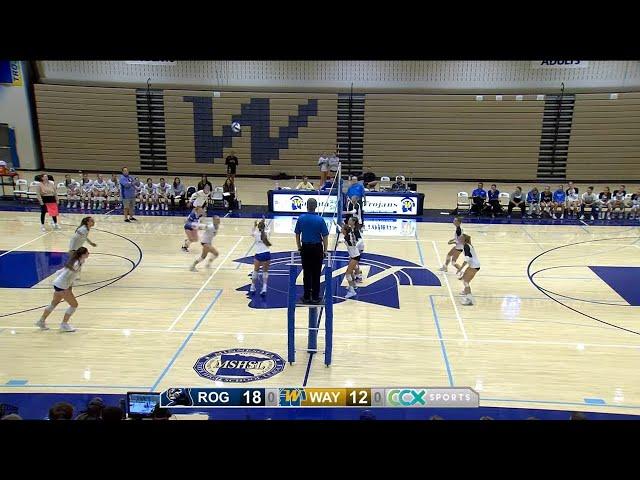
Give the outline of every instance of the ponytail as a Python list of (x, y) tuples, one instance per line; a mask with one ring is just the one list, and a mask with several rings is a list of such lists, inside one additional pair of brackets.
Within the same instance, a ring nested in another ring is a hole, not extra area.
[(264, 230), (265, 230), (265, 224), (264, 219), (259, 222), (258, 222), (257, 226), (259, 230), (261, 233), (261, 241), (268, 247), (272, 246), (271, 242), (268, 239), (267, 235)]

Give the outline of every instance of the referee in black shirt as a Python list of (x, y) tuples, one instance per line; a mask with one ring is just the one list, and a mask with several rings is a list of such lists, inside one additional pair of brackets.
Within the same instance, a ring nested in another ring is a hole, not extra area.
[(328, 228), (323, 218), (315, 213), (317, 206), (317, 202), (314, 198), (310, 198), (307, 202), (307, 207), (308, 213), (302, 215), (298, 218), (295, 229), (297, 247), (300, 252), (302, 262), (304, 290), (303, 303), (319, 304), (321, 302), (320, 297), (320, 279), (324, 255), (328, 248)]

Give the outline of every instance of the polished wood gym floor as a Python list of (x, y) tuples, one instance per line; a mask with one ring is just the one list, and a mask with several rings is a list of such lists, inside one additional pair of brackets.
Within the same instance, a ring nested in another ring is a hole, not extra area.
[[(327, 369), (320, 354), (313, 356), (309, 370), (304, 331), (298, 332), (298, 361), (276, 376), (246, 385), (253, 386), (335, 386), (469, 386), (479, 391), (482, 405), (600, 411), (640, 414), (640, 307), (631, 305), (588, 267), (640, 267), (640, 227), (465, 224), (483, 265), (471, 285), (477, 305), (462, 307), (458, 294), (462, 287), (455, 275), (437, 272), (446, 254), (453, 230), (450, 223), (403, 222), (402, 228), (366, 232), (366, 252), (406, 260), (422, 266), (437, 274), (440, 286), (399, 285), (399, 309), (355, 299), (336, 304), (333, 364)], [(0, 392), (123, 392), (137, 390), (161, 390), (173, 386), (214, 386), (214, 382), (196, 375), (193, 362), (207, 353), (232, 348), (257, 348), (286, 356), (286, 308), (250, 309), (245, 292), (236, 290), (248, 284), (251, 266), (233, 261), (253, 254), (252, 219), (223, 218), (215, 244), (221, 255), (208, 270), (202, 263), (197, 274), (187, 269), (199, 250), (199, 243), (187, 254), (181, 251), (183, 217), (139, 217), (139, 223), (124, 224), (120, 215), (95, 215), (97, 224), (90, 236), (96, 244), (75, 290), (80, 306), (71, 321), (78, 331), (62, 335), (56, 329), (65, 308), (61, 306), (49, 318), (50, 331), (40, 331), (33, 325), (51, 299), (53, 274), (29, 288), (0, 288)], [(38, 213), (0, 212), (0, 259), (15, 252), (67, 251), (69, 238), (82, 215), (67, 214), (62, 217), (63, 230), (40, 232)], [(291, 217), (272, 220), (272, 252), (291, 251), (295, 246)], [(4, 286), (17, 272), (3, 267), (0, 274)], [(298, 314), (299, 326), (306, 324), (305, 311)], [(267, 296), (287, 295), (271, 287)]]

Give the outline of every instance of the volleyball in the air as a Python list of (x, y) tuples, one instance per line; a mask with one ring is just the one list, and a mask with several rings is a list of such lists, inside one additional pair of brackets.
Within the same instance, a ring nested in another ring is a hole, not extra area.
[(241, 130), (241, 126), (239, 122), (233, 122), (231, 125), (232, 131), (236, 133), (239, 133)]

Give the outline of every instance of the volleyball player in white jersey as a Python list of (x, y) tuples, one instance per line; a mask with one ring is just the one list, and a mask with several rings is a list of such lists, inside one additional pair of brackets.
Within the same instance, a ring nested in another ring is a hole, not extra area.
[(266, 295), (267, 291), (268, 278), (268, 274), (271, 257), (270, 248), (272, 245), (268, 238), (270, 232), (265, 223), (265, 219), (263, 218), (259, 221), (255, 221), (252, 233), (255, 243), (254, 268), (251, 278), (250, 294), (255, 293), (260, 268), (262, 267), (262, 284), (261, 295)]
[(618, 208), (619, 212), (616, 218), (624, 218), (626, 188), (624, 185), (620, 185), (620, 189), (614, 190), (610, 205), (611, 205), (610, 209), (612, 218), (615, 214), (615, 209)]
[(463, 233), (463, 230), (461, 226), (462, 222), (462, 217), (455, 217), (453, 221), (454, 226), (456, 227), (454, 233), (454, 238), (448, 241), (448, 245), (454, 245), (447, 254), (445, 263), (439, 270), (447, 273), (449, 264), (451, 263), (457, 268), (456, 262), (460, 254), (463, 250), (463, 241), (462, 237)]
[(108, 187), (107, 183), (103, 178), (102, 174), (98, 174), (96, 180), (92, 184), (92, 199), (94, 203), (93, 207), (94, 209), (103, 208), (106, 202), (108, 191)]
[[(360, 261), (364, 252), (365, 247), (365, 243), (362, 234), (361, 224), (360, 224), (355, 216), (352, 216), (347, 223), (352, 230), (354, 234), (356, 241), (356, 245), (360, 253)], [(359, 262), (354, 271), (356, 283), (362, 283), (363, 279), (361, 271)]]
[(111, 202), (113, 202), (114, 208), (116, 208), (120, 199), (120, 188), (119, 181), (116, 174), (112, 174), (111, 179), (107, 181), (107, 186), (108, 190), (106, 203), (106, 207), (108, 210)]
[[(97, 247), (97, 245), (88, 238), (89, 231), (95, 224), (93, 217), (89, 216), (83, 218), (79, 227), (75, 231), (70, 240), (69, 249), (69, 255), (72, 256), (76, 250), (83, 246), (86, 241), (93, 247)], [(77, 275), (76, 280), (81, 280), (81, 267)]]
[(631, 218), (636, 219), (640, 219), (640, 188), (638, 188), (638, 189), (631, 197), (631, 206), (629, 216), (630, 220)]
[(566, 205), (569, 218), (570, 217), (576, 217), (580, 206), (580, 198), (578, 193), (578, 189), (574, 187), (572, 182), (569, 182), (569, 188), (565, 191), (566, 195)]
[(156, 192), (158, 205), (160, 210), (168, 210), (168, 200), (170, 196), (171, 190), (171, 185), (167, 183), (164, 178), (160, 178), (160, 183), (156, 185)]
[(77, 208), (78, 206), (78, 202), (81, 201), (81, 186), (77, 181), (73, 180), (67, 185), (67, 208), (72, 208), (70, 207)]
[(136, 205), (135, 208), (138, 209), (142, 210), (143, 208), (143, 190), (144, 186), (137, 176), (135, 177), (133, 182), (135, 191), (135, 201)]
[(85, 176), (82, 180), (81, 189), (81, 207), (89, 210), (90, 206), (92, 196), (93, 188), (93, 182), (87, 178)]
[(349, 262), (345, 273), (345, 277), (349, 285), (345, 298), (347, 299), (357, 295), (356, 288), (356, 279), (354, 273), (358, 267), (360, 256), (360, 251), (357, 244), (357, 240), (352, 228), (347, 224), (343, 224), (342, 229), (343, 241), (347, 248), (347, 252), (349, 256)]
[(203, 208), (198, 206), (194, 208), (192, 212), (188, 216), (184, 226), (185, 233), (187, 237), (182, 247), (183, 252), (188, 252), (188, 249), (191, 243), (196, 242), (198, 238), (199, 221), (202, 216), (204, 212)]
[(193, 193), (188, 202), (194, 207), (200, 207), (205, 209), (208, 201), (210, 197), (211, 190), (208, 184), (205, 184), (202, 190), (197, 191)]
[(69, 324), (69, 320), (78, 307), (78, 303), (72, 290), (73, 283), (77, 276), (82, 266), (90, 254), (85, 247), (79, 247), (70, 257), (63, 268), (58, 271), (58, 275), (53, 282), (54, 292), (53, 298), (50, 305), (46, 307), (40, 319), (36, 324), (41, 330), (49, 330), (45, 322), (47, 318), (61, 301), (65, 300), (69, 306), (65, 312), (60, 328), (60, 332), (72, 332), (76, 330)]
[(145, 205), (144, 211), (152, 210), (152, 211), (157, 209), (157, 200), (156, 185), (154, 185), (151, 178), (147, 178), (146, 184), (144, 186), (142, 192), (142, 198)]
[(461, 294), (463, 297), (462, 302), (461, 300), (462, 305), (473, 305), (474, 303), (470, 287), (470, 283), (480, 269), (480, 262), (476, 252), (471, 243), (471, 238), (469, 235), (463, 234), (464, 250), (465, 262), (459, 267), (458, 272), (462, 272), (465, 266), (467, 266), (460, 279), (463, 280), (464, 288)]
[(196, 265), (206, 259), (206, 258), (210, 252), (212, 256), (207, 263), (207, 268), (209, 268), (214, 260), (219, 256), (219, 252), (217, 250), (212, 244), (213, 239), (216, 235), (220, 224), (220, 217), (216, 216), (213, 216), (212, 223), (204, 225), (199, 223), (198, 228), (204, 230), (200, 240), (202, 247), (202, 251), (201, 256), (196, 258), (190, 268), (191, 271), (197, 272)]
[(93, 247), (97, 247), (97, 244), (91, 241), (88, 237), (90, 230), (95, 224), (93, 217), (87, 216), (82, 219), (81, 223), (75, 231), (70, 240), (69, 249), (69, 254), (72, 255), (77, 250), (84, 245), (85, 242), (87, 242)]

